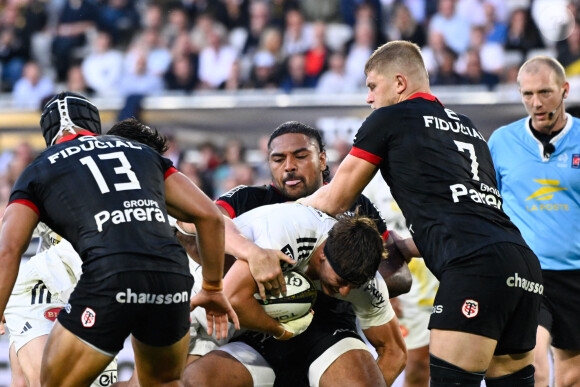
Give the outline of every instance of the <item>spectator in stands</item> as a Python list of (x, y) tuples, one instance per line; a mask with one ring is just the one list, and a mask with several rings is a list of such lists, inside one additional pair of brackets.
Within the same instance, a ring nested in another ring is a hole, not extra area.
[(238, 139), (234, 138), (227, 141), (223, 151), (223, 162), (215, 170), (213, 176), (214, 188), (214, 192), (227, 192), (226, 185), (226, 181), (234, 176), (235, 170), (235, 166), (239, 164), (245, 163), (245, 157), (246, 149), (243, 143)]
[(144, 30), (149, 28), (160, 31), (163, 29), (165, 23), (164, 16), (164, 11), (161, 5), (156, 3), (149, 3), (145, 8), (143, 15), (141, 24)]
[(82, 71), (87, 84), (91, 88), (95, 91), (97, 95), (105, 97), (118, 95), (119, 91), (119, 84), (123, 70), (123, 54), (119, 51), (112, 48), (112, 39), (108, 32), (104, 31), (99, 31), (95, 39), (91, 51), (82, 63)]
[(345, 68), (345, 55), (341, 52), (335, 52), (330, 55), (329, 64), (329, 69), (322, 74), (316, 86), (316, 92), (320, 94), (330, 95), (356, 92), (359, 85), (358, 79), (347, 75)]
[(379, 30), (382, 26), (382, 9), (380, 0), (341, 0), (341, 13), (343, 22), (354, 28), (354, 27), (361, 17), (366, 17), (369, 15), (373, 15), (369, 17), (376, 22), (376, 26)]
[(366, 61), (376, 47), (376, 32), (373, 23), (363, 20), (356, 23), (354, 30), (354, 40), (347, 48), (348, 52), (346, 58), (346, 72), (348, 76), (356, 79), (360, 86), (364, 86), (365, 79), (364, 68)]
[(273, 89), (277, 88), (280, 81), (279, 76), (280, 72), (275, 58), (269, 51), (261, 51), (254, 55), (254, 60), (249, 79), (244, 85), (243, 87), (249, 89)]
[(269, 24), (270, 18), (269, 2), (262, 0), (258, 0), (252, 2), (249, 8), (249, 25), (246, 31), (246, 36), (242, 48), (242, 54), (252, 56), (258, 49), (261, 37), (265, 31)]
[(171, 54), (166, 43), (162, 38), (158, 30), (151, 28), (147, 28), (138, 36), (136, 41), (127, 54), (125, 60), (125, 71), (129, 71), (133, 68), (137, 56), (141, 54), (144, 50), (147, 54), (147, 71), (155, 75), (162, 76), (169, 68), (171, 61)]
[(134, 95), (144, 96), (160, 94), (164, 89), (164, 85), (161, 76), (148, 71), (147, 72), (148, 64), (148, 53), (142, 49), (135, 52), (136, 57), (132, 69), (122, 77), (120, 84), (120, 92), (122, 96), (127, 97)]
[(135, 7), (135, 2), (131, 0), (108, 0), (105, 4), (101, 6), (99, 10), (98, 23), (99, 28), (108, 31), (112, 38), (113, 45), (123, 47), (127, 47), (133, 37), (135, 31), (140, 28), (140, 16)]
[(51, 79), (47, 76), (43, 76), (42, 71), (38, 64), (34, 61), (30, 61), (25, 64), (22, 76), (15, 84), (12, 96), (13, 96), (13, 100), (14, 106), (20, 108), (37, 109), (41, 109), (41, 103), (44, 98), (54, 93), (54, 85)]
[(474, 50), (479, 53), (482, 68), (486, 72), (498, 75), (502, 73), (505, 63), (505, 54), (503, 46), (495, 42), (487, 42), (485, 34), (485, 28), (482, 26), (473, 26), (471, 29), (469, 50), (460, 57), (457, 64), (457, 70), (465, 74), (469, 55), (469, 52)]
[(168, 21), (167, 25), (163, 27), (161, 35), (163, 40), (166, 41), (169, 47), (173, 47), (173, 45), (178, 36), (182, 34), (188, 34), (190, 27), (190, 21), (188, 16), (184, 9), (180, 8), (174, 8), (169, 10), (168, 17)]
[(198, 71), (199, 65), (199, 58), (192, 45), (188, 32), (181, 32), (176, 38), (171, 52), (172, 60), (170, 67), (164, 75), (165, 85), (167, 90), (176, 90), (189, 92), (197, 88), (199, 83)]
[(445, 43), (445, 39), (442, 33), (435, 31), (431, 31), (428, 35), (428, 45), (422, 48), (422, 53), (423, 59), (425, 63), (426, 68), (430, 74), (438, 71), (439, 65), (443, 62), (444, 56), (444, 50), (449, 47)]
[(407, 40), (417, 44), (421, 47), (425, 45), (426, 41), (426, 35), (422, 25), (418, 23), (413, 17), (408, 7), (403, 2), (395, 4), (391, 19), (390, 27), (388, 31), (389, 40)]
[(66, 0), (58, 18), (58, 23), (55, 36), (52, 42), (52, 61), (57, 73), (57, 79), (62, 82), (66, 80), (66, 75), (69, 67), (75, 55), (75, 50), (85, 46), (87, 42), (86, 36), (87, 32), (93, 29), (97, 20), (98, 13), (98, 9), (94, 3), (89, 1), (75, 0)]
[(455, 71), (455, 66), (457, 59), (457, 55), (451, 48), (444, 46), (438, 68), (434, 71), (429, 73), (430, 79), (430, 83), (433, 85), (459, 85), (465, 83), (465, 79)]
[(68, 74), (67, 72), (66, 90), (72, 92), (87, 96), (91, 96), (94, 94), (94, 90), (88, 87), (85, 79), (82, 72), (80, 65), (74, 65), (69, 68)]
[(561, 41), (556, 44), (557, 52), (557, 59), (565, 69), (567, 77), (580, 75), (580, 23), (575, 22), (574, 27), (570, 35), (565, 40)]
[(227, 9), (223, 1), (209, 0), (172, 0), (167, 2), (167, 6), (172, 8), (177, 7), (181, 7), (188, 13), (190, 20), (196, 20), (201, 15), (207, 15), (212, 19), (219, 22), (225, 26), (229, 24), (229, 17)]
[(279, 65), (283, 63), (284, 59), (284, 53), (282, 47), (283, 38), (280, 29), (276, 27), (268, 27), (263, 33), (260, 39), (259, 49), (262, 51), (266, 51), (273, 55), (276, 61)]
[(505, 47), (506, 50), (519, 50), (525, 56), (529, 50), (539, 48), (544, 48), (544, 44), (542, 40), (538, 29), (534, 22), (528, 9), (520, 8), (513, 11), (509, 20), (507, 37)]
[(486, 35), (486, 41), (492, 43), (497, 43), (502, 45), (502, 47), (506, 43), (508, 27), (506, 23), (498, 19), (498, 17), (495, 6), (490, 2), (484, 2), (484, 8), (485, 18), (484, 27)]
[(191, 62), (189, 57), (182, 56), (174, 59), (169, 70), (164, 74), (165, 89), (169, 91), (180, 91), (188, 93), (192, 91), (196, 88), (198, 79), (192, 67)]
[(286, 23), (283, 41), (283, 47), (285, 55), (290, 55), (298, 53), (303, 53), (312, 47), (312, 33), (310, 25), (305, 25), (304, 19), (302, 13), (297, 9), (291, 9), (286, 13), (285, 18)]
[(300, 3), (300, 9), (306, 21), (311, 22), (320, 21), (326, 23), (339, 23), (343, 21), (341, 12), (340, 11), (340, 4), (342, 0), (302, 0)]
[(485, 71), (482, 67), (480, 56), (479, 52), (475, 49), (471, 49), (467, 51), (466, 67), (465, 72), (463, 75), (467, 84), (474, 85), (485, 85), (491, 91), (499, 82), (499, 76), (495, 74)]
[(280, 85), (284, 92), (288, 93), (297, 88), (312, 88), (316, 86), (316, 80), (313, 78), (306, 75), (305, 68), (305, 59), (303, 54), (292, 54), (287, 61), (286, 72), (287, 72)]
[(218, 23), (214, 23), (209, 33), (208, 40), (208, 46), (203, 49), (200, 54), (199, 77), (202, 83), (202, 87), (210, 89), (218, 89), (225, 81), (229, 75), (233, 64), (236, 59), (236, 52), (234, 48), (226, 44), (226, 36), (227, 32), (224, 26)]
[(320, 21), (313, 24), (313, 41), (312, 46), (305, 54), (305, 69), (306, 75), (315, 79), (318, 80), (323, 71), (326, 71), (328, 67), (328, 62), (330, 51), (325, 42), (326, 32), (326, 24)]
[(438, 31), (443, 34), (447, 45), (458, 54), (461, 54), (467, 50), (469, 43), (469, 31), (470, 27), (469, 22), (461, 17), (456, 11), (456, 5), (454, 0), (439, 0), (438, 7), (438, 11), (431, 19), (429, 26), (429, 32)]
[(17, 21), (19, 18), (17, 5), (13, 4), (7, 4), (2, 11), (0, 18), (0, 68), (2, 91), (12, 91), (15, 82), (21, 77), (23, 68), (29, 56), (27, 49), (21, 35), (20, 30), (17, 25)]

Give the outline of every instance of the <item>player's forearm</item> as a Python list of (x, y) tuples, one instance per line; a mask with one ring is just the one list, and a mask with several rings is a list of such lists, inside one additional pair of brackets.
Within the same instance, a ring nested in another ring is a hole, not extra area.
[(196, 221), (198, 250), (200, 254), (202, 263), (202, 273), (204, 280), (213, 282), (222, 281), (224, 264), (224, 248), (225, 238), (223, 217), (221, 215), (218, 217), (212, 217)]
[(3, 316), (5, 308), (9, 299), (17, 277), (20, 259), (16, 259), (6, 252), (0, 249), (0, 267), (3, 267), (0, 271), (0, 318)]
[(397, 347), (395, 348), (390, 348), (380, 347), (376, 349), (378, 354), (377, 363), (386, 382), (387, 386), (391, 386), (404, 369), (406, 365), (406, 352)]

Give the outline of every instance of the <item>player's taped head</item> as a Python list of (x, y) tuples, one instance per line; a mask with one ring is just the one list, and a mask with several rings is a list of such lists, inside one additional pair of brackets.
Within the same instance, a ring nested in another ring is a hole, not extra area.
[(344, 215), (339, 218), (337, 223), (331, 229), (323, 250), (325, 256), (335, 273), (346, 281), (357, 286), (361, 286), (373, 278), (378, 269), (379, 265), (385, 254), (382, 238), (375, 224), (370, 218), (358, 215), (358, 209), (354, 215)]
[(78, 129), (86, 130), (97, 134), (101, 134), (101, 124), (99, 112), (96, 106), (86, 98), (80, 94), (72, 92), (61, 92), (49, 100), (45, 105), (42, 112), (40, 123), (43, 135), (47, 146), (53, 145), (57, 137), (61, 135), (66, 130), (76, 134)]

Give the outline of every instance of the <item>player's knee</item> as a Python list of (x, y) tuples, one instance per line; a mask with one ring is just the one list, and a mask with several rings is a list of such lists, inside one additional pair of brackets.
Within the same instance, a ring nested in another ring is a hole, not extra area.
[(524, 387), (533, 387), (535, 384), (534, 374), (535, 370), (534, 366), (530, 364), (517, 372), (499, 377), (493, 378), (485, 378), (486, 385), (490, 387), (509, 387), (513, 386)]
[(479, 387), (484, 376), (485, 372), (470, 372), (463, 369), (430, 354), (430, 387), (468, 386)]

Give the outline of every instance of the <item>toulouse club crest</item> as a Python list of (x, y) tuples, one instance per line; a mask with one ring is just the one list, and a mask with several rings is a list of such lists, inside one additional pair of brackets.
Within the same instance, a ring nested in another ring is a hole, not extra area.
[(474, 300), (470, 299), (466, 299), (462, 307), (462, 312), (464, 316), (468, 318), (472, 318), (477, 316), (479, 311), (478, 306), (478, 302)]
[(86, 327), (92, 327), (95, 323), (96, 313), (91, 308), (87, 307), (81, 316), (81, 321), (83, 326)]

